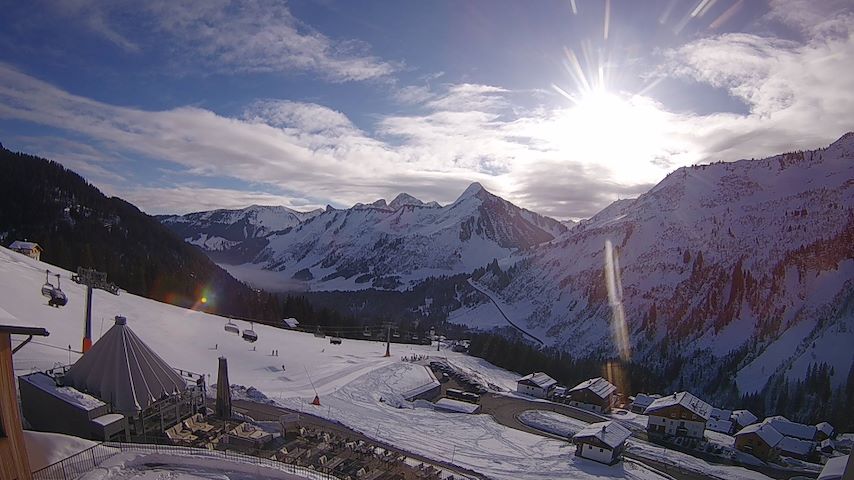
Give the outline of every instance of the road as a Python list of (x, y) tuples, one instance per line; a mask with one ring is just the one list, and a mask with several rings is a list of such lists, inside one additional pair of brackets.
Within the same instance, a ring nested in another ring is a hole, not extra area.
[(526, 336), (532, 339), (541, 345), (545, 345), (543, 341), (537, 337), (529, 333), (514, 323), (505, 313), (498, 302), (489, 291), (478, 285), (472, 280), (468, 278), (468, 283), (475, 289), (486, 296), (495, 306), (504, 319), (513, 327)]

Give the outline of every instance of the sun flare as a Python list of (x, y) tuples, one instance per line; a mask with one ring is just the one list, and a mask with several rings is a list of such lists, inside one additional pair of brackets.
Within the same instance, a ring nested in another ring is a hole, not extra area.
[(655, 180), (660, 174), (659, 169), (654, 167), (654, 162), (666, 154), (664, 146), (669, 144), (667, 137), (674, 127), (670, 122), (671, 115), (650, 99), (639, 95), (627, 96), (610, 92), (603, 88), (595, 88), (577, 97), (566, 96), (574, 103), (558, 113), (554, 123), (553, 139), (571, 160), (590, 163), (609, 169), (615, 179), (639, 182)]

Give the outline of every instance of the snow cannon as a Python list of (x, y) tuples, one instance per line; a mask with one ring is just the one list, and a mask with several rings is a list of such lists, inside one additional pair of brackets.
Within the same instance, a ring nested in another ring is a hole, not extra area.
[(311, 403), (312, 405), (319, 406), (321, 405), (320, 400), (318, 395), (316, 395)]

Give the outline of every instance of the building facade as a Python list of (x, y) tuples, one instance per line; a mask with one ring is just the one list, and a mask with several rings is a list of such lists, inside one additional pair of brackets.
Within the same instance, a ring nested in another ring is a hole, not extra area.
[(570, 405), (580, 408), (598, 413), (607, 413), (611, 411), (616, 399), (615, 393), (617, 388), (601, 376), (582, 382), (571, 389), (567, 393)]
[(541, 372), (537, 372), (528, 375), (517, 380), (517, 392), (528, 395), (540, 398), (547, 398), (553, 389), (557, 386), (557, 382), (545, 373)]
[(695, 440), (702, 439), (711, 410), (711, 406), (688, 392), (680, 392), (657, 399), (645, 410), (645, 414), (649, 416), (647, 430), (650, 437), (659, 439), (684, 438)]

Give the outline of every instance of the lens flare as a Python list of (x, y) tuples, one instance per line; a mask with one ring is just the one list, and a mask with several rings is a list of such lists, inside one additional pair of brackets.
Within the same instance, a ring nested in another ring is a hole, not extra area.
[(623, 294), (619, 269), (618, 257), (615, 255), (613, 246), (610, 240), (606, 240), (605, 247), (605, 269), (606, 285), (608, 292), (609, 301), (612, 311), (612, 332), (614, 343), (619, 353), (620, 357), (624, 362), (629, 360), (631, 354), (623, 304), (622, 299)]

